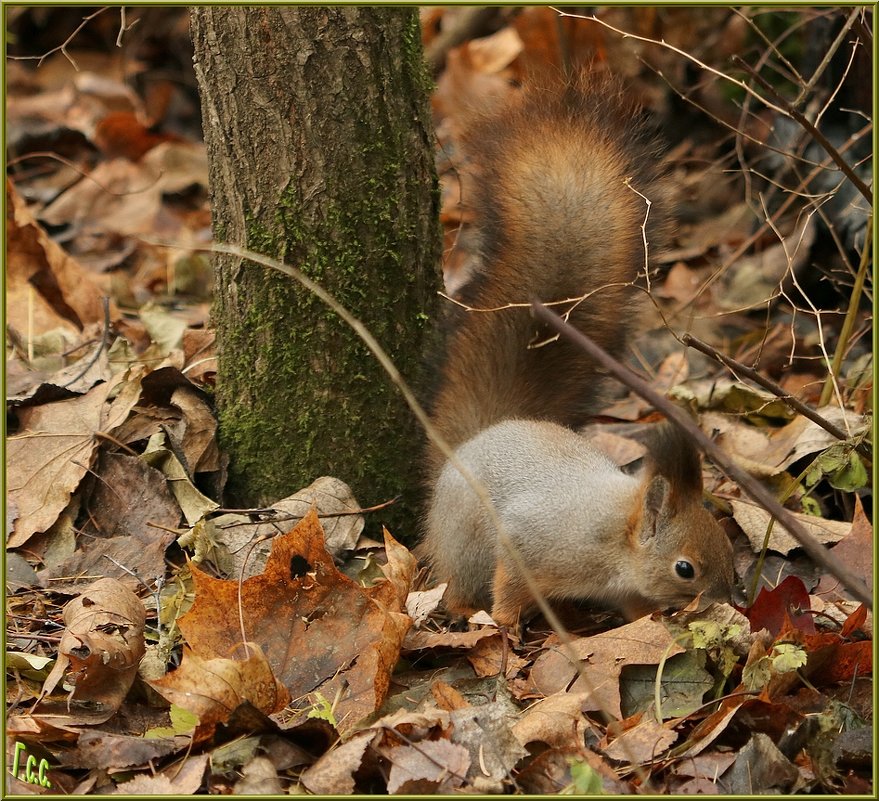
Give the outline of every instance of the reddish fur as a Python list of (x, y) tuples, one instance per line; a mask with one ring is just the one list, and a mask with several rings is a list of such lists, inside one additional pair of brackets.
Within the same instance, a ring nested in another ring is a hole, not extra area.
[[(643, 299), (638, 289), (613, 285), (632, 283), (644, 269), (645, 257), (641, 229), (647, 205), (624, 181), (630, 179), (633, 187), (653, 201), (647, 232), (651, 256), (664, 244), (664, 193), (658, 179), (656, 146), (646, 134), (634, 107), (617, 83), (589, 76), (571, 85), (524, 88), (513, 105), (494, 116), (473, 123), (464, 146), (482, 172), (474, 207), (478, 210), (483, 269), (462, 291), (461, 301), (474, 308), (485, 309), (538, 299), (546, 303), (596, 293), (572, 310), (570, 322), (590, 335), (609, 353), (622, 356)], [(549, 420), (572, 428), (584, 423), (600, 401), (602, 374), (590, 357), (564, 341), (529, 350), (529, 344), (545, 338), (525, 308), (483, 313), (450, 310), (449, 331), (432, 406), (432, 420), (453, 448), (499, 420), (513, 417)], [(431, 479), (444, 462), (432, 445), (428, 457)]]

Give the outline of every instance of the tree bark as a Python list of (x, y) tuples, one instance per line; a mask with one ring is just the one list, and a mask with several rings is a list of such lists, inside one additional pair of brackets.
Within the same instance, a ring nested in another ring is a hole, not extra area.
[[(418, 372), (438, 282), (439, 235), (438, 202), (428, 101), (429, 81), (423, 62), (417, 11), (403, 8), (327, 7), (201, 7), (193, 8), (191, 25), (208, 155), (215, 241), (237, 244), (292, 264), (320, 283), (367, 326), (411, 382)], [(219, 349), (217, 401), (222, 447), (231, 455), (229, 493), (238, 503), (261, 504), (285, 496), (322, 475), (334, 475), (350, 483), (361, 505), (372, 505), (412, 489), (421, 435), (403, 400), (361, 341), (346, 325), (292, 279), (241, 259), (215, 255), (216, 289), (213, 317)]]

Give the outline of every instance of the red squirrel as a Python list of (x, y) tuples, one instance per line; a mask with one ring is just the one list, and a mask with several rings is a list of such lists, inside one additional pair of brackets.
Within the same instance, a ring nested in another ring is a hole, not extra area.
[[(507, 106), (473, 121), (462, 143), (480, 171), (474, 202), (480, 245), (479, 270), (460, 292), (461, 306), (450, 311), (430, 412), (433, 424), (455, 450), (455, 456), (486, 489), (504, 529), (547, 599), (578, 599), (621, 610), (628, 618), (687, 603), (700, 593), (711, 599), (728, 600), (733, 582), (732, 548), (723, 530), (702, 505), (701, 459), (690, 441), (669, 426), (654, 436), (646, 470), (637, 478), (625, 473), (576, 431), (600, 408), (606, 376), (585, 353), (543, 331), (528, 313), (528, 300), (570, 301), (555, 308), (611, 354), (622, 358), (643, 310), (644, 295), (632, 286), (664, 242), (668, 232), (667, 197), (657, 144), (624, 90), (610, 79), (588, 76), (547, 88), (527, 84)], [(511, 626), (534, 609), (531, 593), (500, 541), (494, 522), (461, 472), (430, 443), (426, 457), (429, 491), (422, 548), (436, 582), (447, 582), (446, 607), (459, 612), (488, 608), (496, 622)]]

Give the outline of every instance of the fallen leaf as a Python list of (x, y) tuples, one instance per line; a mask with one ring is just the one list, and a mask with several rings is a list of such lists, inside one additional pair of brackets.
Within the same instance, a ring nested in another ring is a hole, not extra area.
[[(20, 332), (41, 333), (61, 327), (75, 337), (88, 324), (103, 319), (102, 298), (105, 294), (97, 285), (90, 273), (82, 267), (56, 243), (50, 239), (46, 232), (33, 217), (11, 181), (7, 179), (6, 262), (6, 324)], [(110, 320), (118, 319), (119, 312), (111, 301), (110, 306)]]
[(737, 796), (753, 795), (757, 792), (768, 793), (795, 794), (804, 782), (797, 767), (786, 758), (767, 735), (760, 733), (754, 733), (746, 746), (742, 748), (728, 774), (724, 776), (724, 784), (732, 795)]
[(671, 745), (678, 739), (678, 733), (668, 726), (657, 722), (655, 718), (647, 714), (639, 723), (614, 739), (612, 743), (602, 750), (608, 757), (614, 760), (635, 765), (649, 764), (666, 752)]
[(192, 526), (219, 507), (218, 503), (204, 495), (194, 484), (192, 477), (171, 447), (165, 447), (166, 434), (164, 431), (151, 438), (141, 458), (150, 466), (160, 471), (167, 478), (169, 486), (188, 524)]
[(807, 265), (817, 228), (813, 217), (808, 215), (803, 217), (797, 229), (788, 234), (783, 240), (767, 247), (761, 251), (738, 259), (732, 269), (726, 270), (722, 276), (722, 288), (714, 294), (719, 308), (729, 311), (765, 307), (768, 302), (777, 296), (783, 283), (789, 281), (789, 275), (798, 273)]
[(301, 782), (309, 791), (316, 795), (350, 795), (356, 790), (353, 775), (360, 767), (364, 754), (370, 743), (381, 736), (373, 730), (367, 730), (353, 735), (346, 741), (325, 754), (301, 775)]
[(449, 714), (452, 726), (452, 742), (462, 745), (469, 751), (471, 762), (469, 776), (471, 780), (480, 777), (497, 784), (505, 779), (520, 759), (528, 753), (513, 734), (512, 727), (518, 717), (518, 709), (498, 691), (496, 700), (480, 705), (451, 710)]
[[(145, 651), (144, 635), (145, 611), (143, 604), (136, 595), (115, 579), (105, 578), (97, 581), (88, 589), (65, 605), (62, 617), (66, 626), (59, 645), (57, 663), (43, 685), (42, 696), (50, 694), (65, 674), (74, 685), (71, 700), (92, 705), (108, 718), (119, 709), (135, 678), (139, 662)], [(42, 711), (48, 711), (49, 703), (43, 702), (37, 706)]]
[(389, 563), (385, 573), (389, 578), (369, 588), (361, 587), (339, 572), (323, 544), (323, 531), (313, 511), (290, 534), (276, 537), (263, 573), (240, 582), (215, 579), (192, 566), (196, 599), (191, 609), (177, 621), (190, 649), (202, 658), (225, 657), (240, 650), (243, 629), (248, 639), (259, 643), (276, 677), (296, 699), (318, 692), (326, 699), (337, 699), (335, 714), (340, 731), (347, 731), (382, 705), (410, 618), (402, 612), (415, 567), (414, 557), (385, 534)]
[(177, 528), (181, 517), (180, 509), (168, 488), (165, 478), (160, 472), (150, 467), (140, 458), (119, 453), (102, 453), (94, 471), (99, 478), (88, 500), (89, 518), (82, 530), (86, 537), (109, 538), (117, 536), (133, 537), (145, 545), (161, 539), (166, 547), (175, 538), (174, 533), (162, 529)]
[(506, 678), (510, 679), (529, 664), (529, 660), (519, 657), (513, 650), (509, 643), (505, 644), (500, 634), (495, 637), (489, 637), (479, 640), (466, 654), (467, 659), (473, 667), (476, 675), (482, 677), (499, 675), (503, 666)]
[(139, 397), (139, 386), (123, 382), (116, 398), (108, 402), (108, 397), (122, 379), (96, 386), (85, 395), (67, 400), (17, 410), (20, 431), (7, 439), (7, 495), (18, 511), (13, 532), (7, 539), (7, 548), (21, 547), (34, 533), (46, 531), (70, 502), (70, 497), (92, 464), (99, 445), (97, 432), (111, 433), (127, 416)]
[[(210, 560), (224, 575), (249, 578), (262, 572), (268, 558), (272, 540), (278, 535), (289, 533), (314, 506), (319, 516), (325, 515), (321, 522), (327, 539), (326, 548), (332, 555), (337, 556), (355, 547), (363, 528), (364, 520), (362, 514), (350, 514), (360, 508), (349, 487), (340, 480), (330, 477), (317, 478), (309, 487), (274, 504), (271, 509), (275, 514), (265, 513), (262, 522), (254, 523), (249, 515), (231, 513), (218, 516), (206, 522), (204, 537), (211, 551)], [(187, 537), (180, 544), (189, 547), (191, 537)], [(200, 552), (194, 560), (198, 562), (205, 558)]]
[[(768, 526), (773, 518), (767, 511), (753, 503), (737, 500), (730, 500), (734, 519), (746, 535), (754, 552), (759, 552), (762, 548)], [(810, 515), (791, 512), (793, 516), (809, 534), (823, 544), (835, 543), (844, 538), (851, 530), (851, 524), (839, 521), (827, 520)], [(769, 549), (787, 555), (793, 550), (803, 546), (776, 520), (769, 538)]]
[(535, 742), (544, 743), (550, 747), (575, 752), (579, 751), (591, 726), (583, 715), (583, 709), (586, 704), (588, 693), (578, 692), (560, 692), (539, 701), (524, 711), (520, 719), (512, 726), (512, 733), (523, 747)]
[(211, 472), (220, 469), (220, 455), (217, 443), (217, 421), (203, 393), (190, 386), (182, 386), (175, 389), (170, 399), (170, 405), (180, 410), (182, 432), (178, 437), (180, 450), (184, 456), (190, 475), (202, 472)]
[(140, 775), (129, 781), (120, 783), (112, 794), (143, 795), (161, 795), (182, 796), (195, 794), (201, 786), (210, 757), (208, 754), (187, 757), (181, 764), (177, 764), (156, 775)]
[(64, 765), (77, 768), (117, 769), (140, 766), (186, 748), (191, 741), (188, 737), (176, 741), (173, 737), (158, 739), (146, 739), (142, 736), (117, 734), (100, 731), (87, 730), (82, 732), (73, 751), (64, 754)]
[(645, 617), (619, 628), (593, 636), (574, 640), (571, 644), (572, 653), (580, 660), (584, 676), (578, 677), (577, 670), (569, 661), (565, 649), (556, 644), (537, 659), (531, 672), (531, 681), (537, 690), (547, 696), (565, 690), (576, 679), (571, 690), (590, 693), (586, 710), (601, 710), (621, 719), (619, 678), (625, 665), (657, 665), (661, 659), (683, 652), (663, 623)]
[(267, 714), (281, 711), (290, 701), (290, 694), (276, 679), (260, 647), (253, 643), (244, 643), (226, 658), (221, 657), (206, 659), (185, 648), (180, 667), (160, 678), (147, 682), (168, 701), (189, 711), (198, 716), (200, 729), (210, 731), (215, 724), (227, 721), (230, 713), (245, 702)]
[(402, 648), (406, 651), (413, 651), (437, 648), (460, 648), (469, 649), (476, 645), (481, 639), (497, 636), (497, 629), (489, 628), (480, 629), (464, 632), (442, 631), (433, 632), (421, 630), (410, 630), (407, 634)]
[[(664, 663), (659, 690), (662, 719), (685, 717), (702, 707), (704, 695), (714, 686), (714, 678), (705, 668), (706, 654), (704, 650), (694, 649), (671, 657)], [(652, 665), (628, 665), (623, 669), (620, 680), (621, 704), (622, 714), (627, 718), (638, 712), (644, 712), (656, 716), (655, 702), (657, 667)]]
[(10, 499), (18, 509), (13, 532), (7, 540), (7, 548), (20, 547), (35, 533), (49, 528), (69, 502), (71, 493), (76, 489), (92, 462), (99, 443), (93, 435), (100, 429), (104, 404), (111, 388), (109, 384), (102, 384), (83, 396), (36, 407), (21, 409), (18, 413), (21, 430), (7, 439), (7, 486)]
[(462, 693), (446, 682), (439, 679), (431, 684), (431, 694), (438, 708), (447, 711), (464, 708), (470, 705)]
[[(860, 497), (855, 494), (854, 499), (855, 509), (849, 533), (840, 540), (832, 549), (833, 555), (856, 576), (860, 578), (866, 587), (873, 587), (873, 567), (874, 529), (864, 510)], [(849, 594), (834, 575), (823, 575), (814, 594), (834, 598), (850, 598)]]
[(243, 777), (235, 784), (234, 791), (235, 795), (282, 795), (284, 789), (272, 760), (265, 756), (256, 756), (243, 766), (242, 771)]
[(418, 628), (437, 608), (448, 584), (444, 583), (429, 589), (431, 590), (411, 592), (407, 598), (406, 605), (407, 614), (412, 618), (414, 628)]
[(387, 785), (388, 794), (407, 793), (449, 793), (464, 783), (470, 764), (470, 755), (467, 749), (448, 740), (424, 740), (415, 744), (383, 750), (391, 764)]
[(780, 634), (786, 623), (809, 633), (815, 632), (814, 620), (808, 612), (811, 608), (809, 594), (803, 582), (795, 576), (789, 576), (773, 590), (762, 589), (754, 603), (745, 613), (750, 621), (752, 632), (764, 628), (774, 635)]

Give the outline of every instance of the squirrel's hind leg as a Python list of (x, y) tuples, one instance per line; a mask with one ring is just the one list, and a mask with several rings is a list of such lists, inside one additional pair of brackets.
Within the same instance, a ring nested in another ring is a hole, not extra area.
[(534, 607), (533, 599), (524, 581), (520, 576), (512, 576), (500, 560), (496, 566), (493, 583), (493, 602), (491, 615), (495, 622), (512, 630), (529, 616)]

